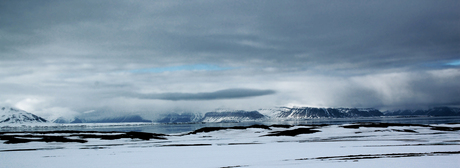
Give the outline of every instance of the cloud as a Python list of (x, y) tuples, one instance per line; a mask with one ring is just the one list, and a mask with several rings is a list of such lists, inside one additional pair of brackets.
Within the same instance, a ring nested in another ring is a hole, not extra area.
[(142, 94), (138, 95), (139, 98), (146, 99), (173, 100), (171, 101), (188, 100), (206, 100), (229, 99), (234, 99), (254, 97), (275, 94), (276, 92), (272, 90), (245, 89), (224, 89), (226, 90), (221, 90), (213, 92), (188, 93), (172, 93), (150, 94)]
[[(241, 1), (132, 1), (113, 0), (109, 1), (86, 0), (61, 2), (45, 0), (40, 2), (32, 1), (0, 1), (0, 67), (0, 102), (19, 105), (33, 112), (48, 113), (58, 113), (62, 111), (81, 113), (92, 110), (101, 111), (108, 115), (116, 113), (136, 113), (149, 114), (176, 111), (202, 111), (220, 107), (240, 109), (269, 107), (290, 104), (300, 104), (317, 106), (372, 107), (458, 105), (459, 66), (460, 40), (458, 19), (460, 4), (455, 0), (359, 1), (347, 2), (338, 0), (326, 1), (267, 1), (263, 0)], [(254, 89), (231, 89), (227, 88), (258, 88)]]
[(90, 110), (83, 112), (84, 114), (91, 113), (95, 112), (95, 110)]
[(129, 72), (134, 73), (157, 73), (166, 72), (185, 71), (217, 71), (234, 69), (236, 68), (226, 67), (221, 67), (216, 65), (208, 64), (193, 64), (191, 65), (174, 66), (168, 67), (149, 68), (143, 69), (134, 69), (129, 71)]
[(238, 64), (245, 67), (275, 67), (279, 69), (299, 70), (328, 68), (332, 70), (343, 70), (343, 64), (349, 65), (345, 69), (359, 69), (363, 72), (375, 69), (399, 68), (441, 60), (450, 60), (458, 58), (460, 39), (455, 28), (460, 26), (458, 22), (458, 3), (451, 1), (433, 2), (423, 1), (350, 2), (337, 1), (327, 2), (317, 1), (267, 2), (255, 1), (251, 2), (209, 1), (202, 3), (196, 2), (178, 3), (166, 1), (151, 2), (136, 2), (114, 1), (102, 4), (98, 1), (30, 3), (2, 2), (0, 25), (0, 34), (5, 35), (0, 41), (2, 54), (7, 60), (28, 58), (32, 60), (75, 59), (79, 61), (102, 62), (117, 66), (129, 63), (144, 64), (142, 70), (154, 67), (173, 67), (179, 64), (212, 64), (217, 65)]

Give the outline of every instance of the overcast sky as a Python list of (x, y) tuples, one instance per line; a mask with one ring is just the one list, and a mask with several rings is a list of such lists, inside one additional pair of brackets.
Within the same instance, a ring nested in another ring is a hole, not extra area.
[(0, 104), (12, 106), (49, 118), (102, 111), (106, 114), (140, 114), (148, 118), (160, 113), (175, 112), (207, 112), (218, 108), (233, 109), (255, 109), (279, 106), (350, 107), (370, 107), (382, 109), (445, 106), (460, 106), (460, 0), (426, 1), (422, 0), (350, 1), (271, 1), (267, 0), (229, 1), (123, 1), (112, 0), (108, 1), (87, 0), (73, 1), (25, 1), (0, 1)]

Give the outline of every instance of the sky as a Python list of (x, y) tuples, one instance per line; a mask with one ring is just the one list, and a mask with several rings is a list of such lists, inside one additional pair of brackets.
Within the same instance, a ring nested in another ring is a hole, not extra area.
[(99, 0), (63, 1), (0, 1), (0, 105), (16, 107), (49, 119), (95, 113), (111, 116), (127, 114), (138, 114), (150, 119), (162, 113), (207, 112), (217, 109), (231, 109), (252, 110), (285, 106), (337, 107), (359, 107), (385, 109), (412, 108), (423, 108), (439, 106), (460, 107), (460, 2), (456, 0), (433, 1), (429, 0), (345, 1), (298, 0), (286, 1), (257, 0), (245, 1), (225, 0), (219, 1), (197, 0), (171, 1)]

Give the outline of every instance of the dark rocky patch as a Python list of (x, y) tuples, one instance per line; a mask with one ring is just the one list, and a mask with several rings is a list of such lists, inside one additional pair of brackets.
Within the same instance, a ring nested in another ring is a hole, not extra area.
[(449, 141), (443, 141), (446, 142), (460, 142), (460, 140), (451, 140)]
[(103, 149), (108, 149), (108, 147), (96, 146), (92, 147), (88, 147), (78, 148), (81, 149), (96, 149), (94, 150)]
[(460, 154), (460, 151), (445, 151), (443, 152), (437, 152), (417, 153), (401, 153), (381, 154), (368, 154), (356, 155), (336, 156), (319, 157), (313, 158), (306, 158), (294, 159), (297, 160), (322, 160), (320, 161), (329, 160), (353, 160), (368, 159), (389, 158), (411, 157), (431, 156), (450, 155), (456, 154)]
[(252, 125), (250, 126), (241, 126), (231, 127), (231, 129), (242, 129), (253, 128), (257, 128), (270, 130), (272, 129), (268, 126), (264, 125)]
[(98, 138), (104, 140), (112, 140), (125, 138), (138, 139), (144, 140), (157, 139), (167, 139), (162, 136), (167, 136), (164, 134), (147, 133), (143, 132), (125, 132), (127, 133), (115, 134), (105, 134), (107, 135), (101, 134), (73, 134), (69, 136), (77, 136), (81, 138)]
[(310, 134), (318, 132), (320, 132), (319, 130), (315, 130), (312, 128), (296, 128), (298, 129), (291, 130), (279, 131), (271, 132), (268, 134), (262, 136), (296, 136), (300, 134)]
[(452, 145), (459, 145), (459, 144), (443, 143), (429, 143), (425, 144), (406, 144), (390, 145), (366, 145), (363, 147), (387, 147), (402, 146), (437, 146)]
[(55, 131), (31, 131), (13, 132), (0, 132), (0, 134), (60, 134), (58, 133), (66, 134), (79, 133), (77, 134), (84, 133), (118, 133), (114, 131), (84, 131), (66, 130), (57, 130)]
[(257, 144), (261, 144), (263, 143), (258, 143), (252, 142), (254, 143), (229, 143), (226, 145), (252, 145)]
[(392, 131), (401, 132), (406, 132), (413, 133), (417, 133), (419, 132), (409, 129), (405, 129), (401, 130), (397, 129), (392, 129)]
[(22, 151), (35, 151), (39, 149), (13, 149), (11, 150), (0, 150), (0, 152), (7, 152)]
[(431, 127), (432, 130), (445, 131), (456, 131), (460, 130), (460, 127), (442, 127), (435, 126)]
[(4, 150), (0, 150), (0, 152), (8, 152), (23, 151), (30, 151), (45, 150), (50, 150), (61, 149), (65, 149), (62, 147), (55, 147), (53, 148), (37, 148), (21, 149), (14, 149)]
[(205, 127), (198, 129), (194, 131), (190, 132), (184, 135), (188, 135), (200, 133), (204, 133), (216, 131), (230, 129), (227, 127)]
[(295, 125), (288, 125), (276, 124), (272, 124), (274, 125), (270, 125), (269, 127), (282, 128), (290, 128), (294, 126)]
[(122, 146), (127, 144), (105, 144), (101, 145), (97, 144), (99, 145), (84, 145), (89, 148), (92, 147), (105, 147), (118, 146)]
[(349, 125), (340, 126), (340, 127), (347, 128), (357, 129), (361, 127), (365, 127), (380, 128), (387, 128), (391, 126), (413, 126), (428, 127), (432, 127), (428, 125), (418, 124), (412, 124), (394, 123), (377, 123), (367, 122), (363, 122), (361, 123), (356, 123)]
[(230, 168), (243, 167), (248, 167), (248, 165), (235, 165), (237, 166), (233, 166), (219, 167), (222, 168)]
[(13, 136), (2, 136), (4, 135), (0, 136), (0, 140), (7, 140), (3, 143), (8, 144), (26, 143), (30, 142), (33, 140), (27, 139), (17, 138)]
[[(314, 125), (280, 125), (276, 124), (268, 126), (266, 125), (259, 125), (255, 124), (257, 125), (246, 126), (242, 126), (226, 127), (204, 127), (188, 133), (182, 135), (188, 135), (200, 133), (204, 133), (216, 131), (231, 129), (240, 129), (257, 128), (269, 130), (271, 130), (270, 126), (271, 127), (280, 128), (290, 128), (296, 126), (307, 126), (312, 127), (307, 129), (310, 129), (317, 128), (325, 126), (329, 126), (328, 124)], [(298, 131), (306, 131), (305, 129), (301, 129)], [(318, 132), (318, 130), (313, 130), (316, 132)], [(270, 136), (272, 136), (271, 134)]]
[(167, 145), (162, 145), (162, 147), (169, 147), (173, 146), (177, 147), (192, 146), (212, 146), (212, 144), (169, 144)]
[(188, 133), (183, 135), (188, 135), (200, 133), (204, 133), (216, 131), (222, 130), (233, 129), (241, 129), (256, 128), (272, 130), (271, 129), (269, 126), (263, 125), (252, 125), (250, 126), (243, 126), (225, 127), (204, 127)]
[(414, 130), (406, 129), (404, 129), (400, 130), (402, 129), (387, 129), (385, 130), (376, 130), (373, 132), (406, 132), (415, 133), (419, 133), (415, 131)]
[(318, 124), (314, 125), (298, 125), (301, 126), (306, 126), (319, 127), (323, 127), (330, 126), (330, 124)]
[[(26, 132), (4, 132), (0, 133), (0, 140), (7, 140), (3, 143), (7, 144), (26, 143), (34, 141), (37, 142), (69, 142), (86, 143), (88, 138), (98, 138), (104, 140), (112, 140), (124, 138), (139, 139), (143, 140), (158, 139), (165, 140), (164, 136), (168, 136), (164, 134), (147, 133), (143, 132), (109, 132), (87, 131), (72, 131), (66, 130), (64, 131), (48, 131)], [(77, 137), (80, 139), (70, 139), (67, 137)], [(60, 135), (54, 135), (57, 134), (71, 134), (66, 136)], [(14, 135), (4, 135), (9, 133)]]
[(391, 131), (387, 129), (385, 130), (374, 130), (374, 132), (391, 132)]
[[(70, 139), (63, 136), (34, 136), (37, 137), (41, 137), (41, 139), (29, 139), (22, 137), (23, 138), (19, 138), (9, 135), (11, 136), (0, 136), (1, 141), (2, 140), (7, 140), (3, 143), (8, 144), (26, 143), (34, 141), (37, 142), (48, 142), (46, 143), (53, 142), (73, 142), (84, 143), (88, 142), (86, 140), (78, 139)], [(27, 137), (29, 136), (24, 136)]]

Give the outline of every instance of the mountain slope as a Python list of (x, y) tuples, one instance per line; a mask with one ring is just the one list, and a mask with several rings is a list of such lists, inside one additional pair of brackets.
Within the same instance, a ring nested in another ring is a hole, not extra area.
[(285, 107), (280, 107), (273, 109), (265, 109), (259, 110), (261, 113), (266, 115), (273, 119), (301, 119), (324, 118), (342, 118), (365, 117), (375, 117), (385, 115), (378, 110), (370, 108), (366, 109), (348, 108), (326, 108), (304, 107), (291, 107), (293, 108)]
[(138, 115), (127, 115), (125, 116), (114, 117), (98, 118), (92, 118), (86, 119), (76, 118), (69, 120), (67, 120), (63, 118), (59, 118), (53, 122), (56, 123), (113, 123), (132, 122), (152, 122), (151, 120), (147, 120)]
[(226, 112), (210, 112), (206, 113), (201, 121), (204, 122), (234, 122), (247, 121), (264, 119), (266, 116), (262, 114), (257, 111), (228, 111)]
[(45, 123), (48, 121), (36, 115), (35, 115), (22, 110), (17, 109), (10, 107), (4, 107), (0, 108), (0, 123), (16, 124), (31, 123)]
[(436, 107), (432, 108), (423, 110), (402, 110), (386, 111), (384, 112), (386, 116), (417, 116), (421, 115), (428, 116), (460, 116), (460, 108), (440, 107)]

